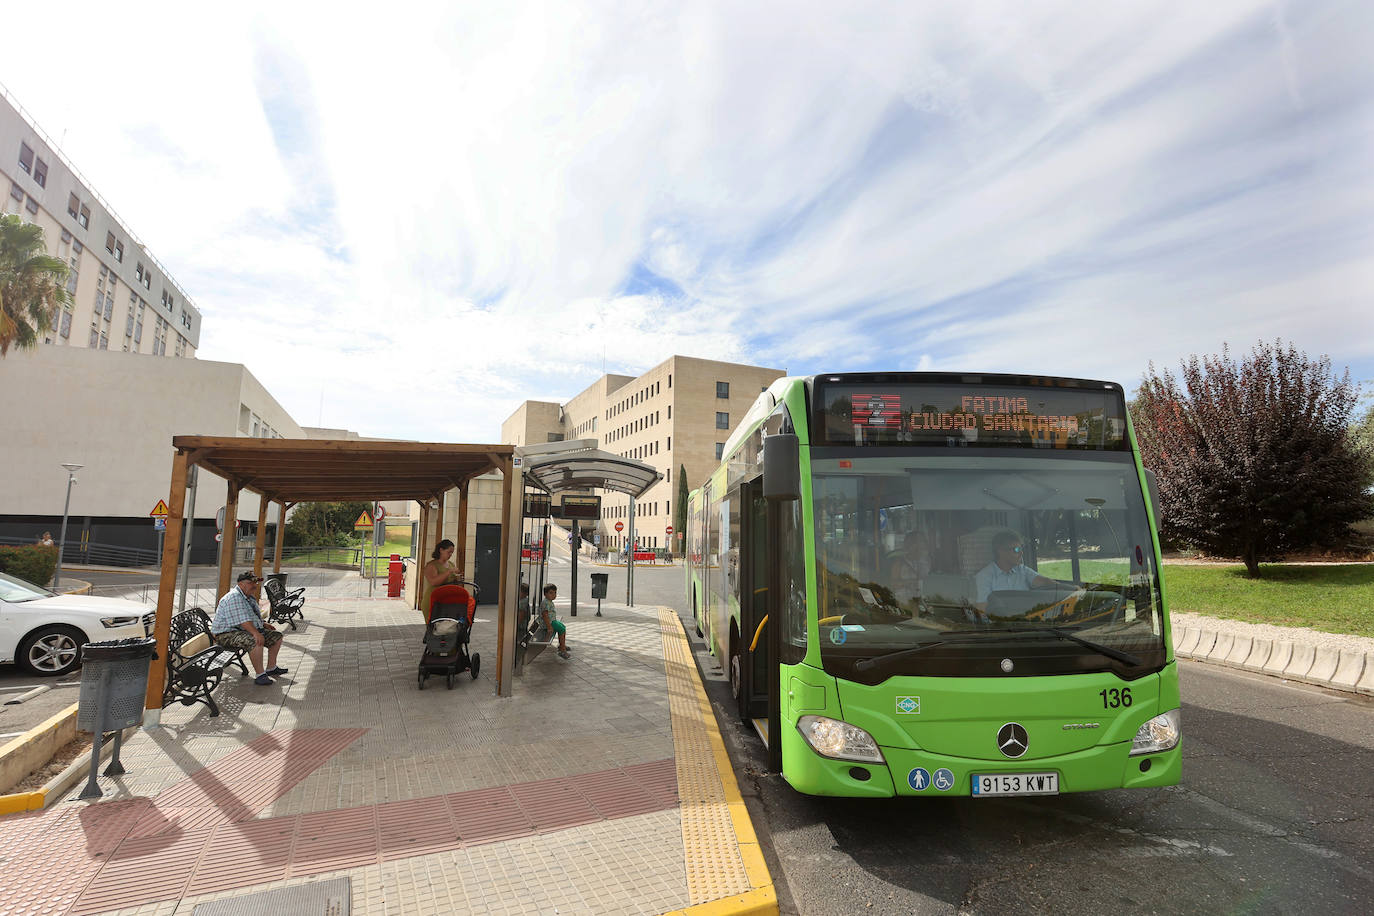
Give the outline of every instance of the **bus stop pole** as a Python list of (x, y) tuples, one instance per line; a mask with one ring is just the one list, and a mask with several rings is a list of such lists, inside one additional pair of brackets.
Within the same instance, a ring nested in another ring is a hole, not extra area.
[(635, 538), (635, 498), (631, 496), (629, 502), (629, 521), (627, 547), (627, 605), (633, 607), (634, 603), (633, 592), (634, 566)]
[(571, 576), (570, 597), (571, 605), (570, 616), (577, 617), (578, 556), (580, 544), (580, 526), (578, 520), (572, 519), (573, 525), (570, 535), (571, 557)]

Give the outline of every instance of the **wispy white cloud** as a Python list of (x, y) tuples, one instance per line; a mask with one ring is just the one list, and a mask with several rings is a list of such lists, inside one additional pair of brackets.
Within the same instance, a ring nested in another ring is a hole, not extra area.
[(226, 12), (170, 3), (136, 19), (95, 5), (70, 17), (65, 39), (93, 51), (58, 63), (48, 43), (30, 42), (9, 53), (0, 77), (41, 121), (179, 279), (207, 314), (201, 356), (244, 361), (299, 420), (409, 438), (488, 441), (522, 398), (572, 396), (603, 370), (635, 373), (675, 353), (777, 365), (797, 373), (840, 368), (971, 368), (1084, 374), (1134, 383), (1145, 364), (1279, 334), (1374, 378), (1374, 328), (1366, 302), (1374, 261), (1374, 148), (1374, 10), (1333, 0), (1283, 6), (1252, 0), (1159, 3), (857, 3), (806, 10), (794, 4), (402, 3), (362, 20), (331, 7), (248, 2)]

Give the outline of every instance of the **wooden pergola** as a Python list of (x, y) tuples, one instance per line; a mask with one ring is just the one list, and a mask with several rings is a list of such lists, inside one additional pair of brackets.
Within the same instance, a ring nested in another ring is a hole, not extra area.
[[(431, 526), (442, 536), (443, 496), (451, 488), (459, 491), (456, 555), (459, 570), (465, 568), (469, 481), (489, 471), (500, 471), (504, 477), (498, 611), (497, 694), (509, 697), (513, 673), (516, 589), (508, 586), (518, 578), (522, 502), (521, 464), (510, 445), (456, 444), (361, 440), (319, 440), (178, 436), (171, 478), (163, 556), (155, 625), (158, 653), (150, 668), (145, 707), (160, 714), (189, 470), (194, 465), (227, 480), (224, 531), (235, 530), (239, 495), (244, 489), (260, 495), (254, 573), (262, 575), (268, 504), (278, 502), (283, 523), (286, 511), (299, 502), (417, 500), (421, 505), (419, 557), (427, 556)], [(234, 554), (234, 537), (223, 538), (217, 598), (230, 589)], [(284, 524), (277, 524), (274, 571), (279, 573)]]

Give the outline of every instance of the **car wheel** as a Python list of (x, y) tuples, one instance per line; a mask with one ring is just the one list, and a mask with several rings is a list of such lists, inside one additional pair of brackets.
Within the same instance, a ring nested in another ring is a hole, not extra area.
[(72, 626), (50, 625), (41, 628), (26, 636), (20, 645), (16, 660), (22, 668), (32, 674), (47, 677), (60, 676), (68, 673), (80, 665), (81, 647), (87, 640), (85, 634)]

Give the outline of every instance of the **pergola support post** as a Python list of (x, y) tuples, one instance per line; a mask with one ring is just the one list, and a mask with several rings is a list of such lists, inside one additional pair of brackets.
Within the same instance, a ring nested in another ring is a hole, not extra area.
[(164, 544), (171, 546), (164, 548), (160, 573), (154, 632), (158, 650), (150, 665), (145, 700), (144, 724), (154, 726), (160, 723), (170, 632), (170, 621), (179, 559), (189, 458), (185, 451), (178, 450), (173, 461)]
[(284, 501), (278, 501), (278, 516), (275, 535), (273, 573), (280, 573), (284, 540), (284, 531), (287, 511), (291, 507)]
[(216, 602), (226, 594), (231, 586), (232, 573), (236, 540), (237, 513), (240, 489), (238, 481), (231, 479), (227, 481), (224, 527), (221, 532), (222, 537), (218, 586), (216, 594)]
[(269, 501), (266, 497), (259, 496), (259, 505), (258, 522), (256, 531), (255, 550), (253, 569), (255, 575), (261, 577), (266, 543), (266, 520)]
[(458, 522), (455, 543), (456, 567), (463, 578), (467, 579), (467, 530), (469, 481), (464, 479), (458, 488)]

